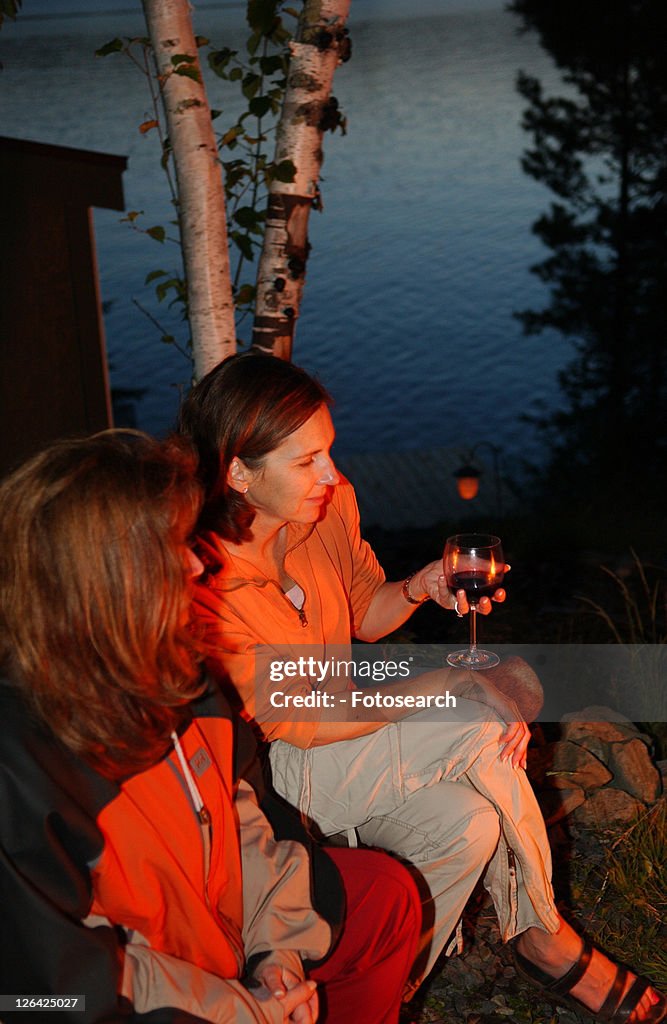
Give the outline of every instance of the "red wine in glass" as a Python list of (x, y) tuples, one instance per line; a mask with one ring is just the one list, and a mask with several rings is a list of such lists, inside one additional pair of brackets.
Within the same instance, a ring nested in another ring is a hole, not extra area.
[(476, 604), (484, 596), (491, 597), (499, 585), (497, 575), (479, 570), (465, 570), (453, 573), (449, 589), (455, 595), (458, 590), (464, 590), (470, 604)]
[(475, 670), (491, 668), (499, 663), (500, 659), (495, 653), (477, 648), (476, 623), (477, 603), (485, 596), (491, 597), (502, 581), (505, 568), (504, 556), (500, 539), (494, 535), (480, 534), (458, 534), (447, 539), (443, 556), (443, 571), (450, 591), (454, 594), (461, 589), (465, 591), (470, 607), (470, 643), (467, 649), (452, 652), (447, 658), (447, 663), (454, 667), (463, 667)]

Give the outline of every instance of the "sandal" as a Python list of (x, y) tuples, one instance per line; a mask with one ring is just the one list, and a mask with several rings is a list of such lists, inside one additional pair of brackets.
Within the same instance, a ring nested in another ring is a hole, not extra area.
[[(652, 982), (638, 975), (624, 996), (622, 994), (626, 985), (629, 972), (625, 967), (617, 966), (614, 980), (602, 1005), (598, 1011), (593, 1011), (575, 996), (571, 995), (571, 991), (584, 975), (590, 963), (593, 953), (593, 945), (585, 939), (580, 957), (562, 977), (554, 978), (527, 959), (513, 946), (512, 951), (517, 973), (527, 981), (541, 990), (548, 999), (579, 1011), (583, 1011), (595, 1019), (610, 1024), (626, 1024), (647, 989), (652, 988)], [(662, 995), (659, 1000), (638, 1024), (659, 1024), (667, 1019), (667, 999)]]

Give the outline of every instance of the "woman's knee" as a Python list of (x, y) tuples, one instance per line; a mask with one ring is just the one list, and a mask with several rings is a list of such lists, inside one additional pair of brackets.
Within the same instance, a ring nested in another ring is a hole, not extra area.
[(485, 801), (469, 818), (464, 829), (468, 848), (476, 851), (479, 860), (489, 861), (497, 848), (501, 832), (500, 818), (494, 806), (489, 801)]
[(435, 787), (440, 794), (443, 811), (439, 828), (434, 828), (432, 833), (433, 841), (439, 843), (444, 848), (449, 847), (454, 854), (457, 850), (468, 853), (474, 851), (478, 860), (489, 860), (495, 851), (499, 841), (501, 828), (499, 815), (493, 803), (463, 780), (454, 783), (444, 782)]

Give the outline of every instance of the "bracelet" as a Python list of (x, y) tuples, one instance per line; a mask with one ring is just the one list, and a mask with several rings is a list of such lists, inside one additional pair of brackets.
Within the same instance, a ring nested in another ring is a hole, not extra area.
[(416, 572), (413, 572), (403, 581), (401, 591), (403, 596), (407, 602), (413, 605), (420, 605), (430, 598), (428, 594), (419, 599), (412, 598), (409, 591), (409, 584), (416, 574)]

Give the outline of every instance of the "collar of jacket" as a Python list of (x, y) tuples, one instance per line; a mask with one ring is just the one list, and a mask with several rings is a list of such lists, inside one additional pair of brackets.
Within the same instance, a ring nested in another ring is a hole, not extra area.
[[(197, 537), (196, 551), (205, 568), (204, 576), (207, 586), (219, 592), (231, 592), (248, 585), (264, 588), (268, 584), (276, 584), (281, 590), (279, 582), (256, 571), (254, 576), (244, 568), (253, 569), (252, 564), (226, 546), (224, 539), (214, 531), (206, 531)], [(285, 553), (285, 558), (308, 539), (316, 528), (317, 523), (307, 524), (299, 524), (287, 523), (288, 533), (288, 540)]]

